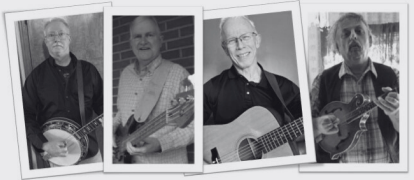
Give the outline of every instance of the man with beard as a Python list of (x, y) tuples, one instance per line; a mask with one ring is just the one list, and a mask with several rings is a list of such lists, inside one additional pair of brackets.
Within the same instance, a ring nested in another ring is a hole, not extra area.
[[(328, 39), (333, 47), (343, 58), (343, 62), (324, 71), (315, 78), (311, 92), (312, 110), (313, 122), (315, 139), (316, 143), (320, 142), (325, 136), (340, 133), (338, 128), (339, 120), (335, 115), (320, 115), (320, 110), (332, 101), (340, 101), (344, 103), (349, 103), (356, 94), (362, 94), (376, 103), (379, 108), (375, 108), (363, 115), (368, 118), (366, 122), (367, 131), (362, 134), (354, 147), (342, 154), (339, 158), (340, 163), (399, 163), (399, 93), (390, 91), (398, 88), (398, 78), (396, 74), (390, 67), (373, 62), (368, 55), (369, 49), (372, 44), (372, 35), (367, 23), (360, 14), (352, 13), (348, 13), (340, 17), (331, 28), (329, 32)], [(323, 157), (317, 151), (317, 156), (318, 162), (330, 162), (330, 160), (323, 160)], [(385, 98), (379, 97), (383, 92), (389, 92)]]
[[(81, 112), (78, 97), (78, 93), (77, 64), (81, 63), (83, 81), (85, 121), (91, 120), (94, 112), (97, 114), (103, 114), (103, 84), (101, 76), (95, 67), (89, 62), (82, 60), (78, 60), (76, 56), (70, 52), (70, 45), (71, 39), (69, 26), (65, 20), (59, 18), (55, 18), (45, 24), (44, 29), (44, 40), (50, 56), (33, 70), (26, 80), (22, 91), (26, 130), (27, 138), (37, 151), (45, 156), (52, 157), (64, 157), (68, 155), (68, 147), (64, 141), (48, 141), (42, 132), (41, 126), (53, 118), (62, 117), (72, 120), (81, 126)], [(87, 156), (79, 164), (103, 162), (98, 148), (97, 135), (93, 132), (88, 134), (89, 143)], [(49, 163), (53, 167), (57, 165)]]

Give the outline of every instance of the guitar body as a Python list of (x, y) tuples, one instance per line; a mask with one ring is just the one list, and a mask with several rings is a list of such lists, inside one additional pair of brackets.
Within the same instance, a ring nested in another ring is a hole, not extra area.
[(80, 129), (81, 126), (72, 120), (67, 118), (59, 117), (57, 118), (53, 118), (45, 123), (42, 127), (43, 134), (48, 141), (65, 141), (67, 146), (68, 154), (64, 157), (51, 157), (48, 161), (56, 165), (61, 166), (67, 166), (72, 165), (77, 163), (85, 157), (88, 151), (88, 136), (79, 137), (75, 137), (73, 134)]
[(134, 115), (131, 115), (124, 127), (123, 125), (119, 126), (115, 134), (116, 134), (116, 142), (118, 149), (117, 148), (114, 152), (113, 163), (116, 164), (131, 163), (131, 158), (130, 154), (126, 151), (126, 144), (123, 143), (128, 136), (140, 127), (142, 126), (142, 123), (139, 123), (135, 121)]
[(337, 101), (332, 102), (328, 104), (320, 111), (322, 113), (319, 115), (334, 114), (340, 121), (338, 127), (339, 130), (337, 134), (329, 135), (324, 135), (323, 140), (319, 142), (319, 146), (325, 151), (329, 153), (332, 160), (335, 160), (339, 158), (341, 154), (347, 151), (355, 146), (360, 136), (363, 132), (367, 131), (366, 126), (366, 119), (360, 121), (355, 119), (362, 118), (359, 116), (352, 119), (348, 119), (347, 116), (349, 113), (357, 109), (363, 105), (367, 102), (363, 95), (358, 94), (348, 103), (344, 103)]
[(256, 106), (246, 111), (231, 123), (223, 125), (208, 125), (203, 127), (204, 135), (203, 160), (209, 164), (216, 163), (217, 158), (221, 162), (243, 161), (284, 156), (289, 156), (293, 155), (292, 150), (288, 143), (285, 144), (265, 154), (262, 152), (261, 148), (254, 145), (257, 140), (257, 138), (281, 126), (280, 125), (271, 112), (265, 108)]

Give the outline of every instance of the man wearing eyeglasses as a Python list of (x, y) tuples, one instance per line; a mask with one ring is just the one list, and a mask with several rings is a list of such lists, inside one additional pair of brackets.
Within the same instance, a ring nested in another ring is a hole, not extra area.
[[(78, 60), (76, 56), (70, 52), (70, 45), (71, 39), (69, 26), (65, 20), (60, 18), (55, 18), (44, 24), (44, 41), (50, 56), (33, 70), (26, 80), (22, 90), (24, 111), (27, 137), (30, 142), (39, 153), (44, 153), (51, 157), (64, 157), (68, 155), (68, 148), (65, 142), (61, 141), (48, 141), (42, 133), (41, 126), (53, 117), (62, 117), (70, 119), (81, 125), (80, 109), (78, 101), (78, 88), (76, 71), (77, 63), (81, 63), (82, 67), (85, 111), (85, 120), (91, 120), (93, 113), (99, 114), (103, 114), (103, 81), (97, 69), (89, 62), (82, 60)], [(95, 133), (88, 133), (89, 142), (87, 155), (79, 164), (102, 162), (101, 156), (99, 152), (97, 140)], [(53, 167), (57, 166), (52, 163), (49, 164)]]
[[(262, 37), (257, 31), (253, 22), (244, 15), (239, 17), (229, 17), (221, 19), (220, 25), (222, 45), (221, 45), (226, 54), (232, 62), (232, 67), (224, 71), (204, 84), (204, 125), (219, 124), (227, 124), (232, 122), (244, 112), (254, 106), (260, 106), (277, 111), (283, 118), (278, 120), (281, 126), (292, 120), (302, 117), (300, 94), (299, 88), (292, 82), (284, 77), (267, 72), (264, 68), (260, 65), (257, 52), (261, 44)], [(299, 154), (295, 143), (291, 143), (293, 154)], [(272, 85), (277, 88), (281, 93), (283, 100), (279, 99)], [(267, 78), (272, 76), (276, 79), (277, 84), (270, 84), (276, 82)], [(283, 108), (285, 104), (287, 109)]]

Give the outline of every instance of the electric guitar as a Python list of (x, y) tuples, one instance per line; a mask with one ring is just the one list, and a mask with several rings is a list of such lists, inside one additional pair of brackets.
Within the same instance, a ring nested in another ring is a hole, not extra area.
[(132, 145), (136, 145), (140, 142), (166, 125), (173, 124), (178, 127), (183, 128), (187, 126), (194, 118), (194, 89), (189, 91), (177, 94), (172, 107), (166, 111), (162, 113), (153, 119), (150, 120), (143, 123), (139, 123), (135, 120), (134, 115), (131, 115), (124, 127), (119, 126), (116, 132), (116, 140), (117, 148), (113, 149), (113, 164), (124, 163), (131, 163), (131, 157), (127, 151), (126, 146), (127, 142), (131, 142)]
[(42, 125), (43, 134), (48, 141), (56, 141), (65, 142), (66, 147), (68, 152), (65, 157), (53, 157), (45, 152), (41, 154), (44, 160), (59, 166), (67, 166), (76, 164), (85, 158), (88, 151), (88, 139), (87, 134), (88, 134), (95, 130), (98, 126), (102, 124), (102, 119), (103, 115), (101, 114), (91, 121), (82, 127), (74, 121), (70, 119), (62, 117), (58, 117), (52, 118)]
[(208, 125), (203, 127), (204, 137), (203, 157), (204, 161), (210, 164), (215, 164), (242, 161), (285, 156), (291, 156), (293, 153), (290, 147), (287, 143), (293, 141), (304, 133), (302, 117), (281, 127), (276, 119), (281, 117), (275, 112), (271, 113), (267, 108), (256, 106), (247, 110), (235, 120), (228, 124), (222, 125)]
[[(337, 160), (342, 154), (351, 149), (356, 145), (358, 141), (360, 136), (367, 130), (366, 125), (367, 120), (369, 116), (367, 112), (378, 106), (374, 102), (368, 99), (361, 94), (356, 94), (352, 100), (348, 103), (344, 103), (339, 101), (334, 101), (328, 104), (320, 111), (320, 115), (333, 114), (340, 120), (338, 127), (339, 130), (338, 133), (330, 135), (323, 135), (323, 139), (318, 143), (321, 148), (329, 154), (331, 160)], [(385, 98), (388, 93), (384, 93), (379, 97)]]

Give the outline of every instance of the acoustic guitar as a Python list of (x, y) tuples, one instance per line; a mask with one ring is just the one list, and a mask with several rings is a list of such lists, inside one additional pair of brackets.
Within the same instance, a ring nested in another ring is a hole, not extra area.
[(101, 114), (88, 123), (82, 127), (74, 121), (70, 119), (62, 117), (56, 117), (49, 120), (41, 127), (44, 135), (48, 141), (56, 141), (65, 142), (68, 152), (65, 157), (52, 157), (45, 152), (41, 154), (44, 160), (59, 166), (68, 166), (76, 164), (85, 158), (87, 154), (88, 150), (88, 139), (87, 134), (88, 134), (95, 130), (98, 126), (102, 124), (102, 120), (103, 114)]
[(139, 123), (135, 120), (134, 115), (131, 115), (124, 127), (119, 126), (116, 132), (116, 140), (117, 148), (113, 149), (113, 164), (126, 163), (131, 163), (131, 157), (127, 151), (126, 146), (127, 142), (131, 142), (133, 146), (137, 145), (141, 141), (142, 141), (163, 127), (167, 125), (173, 125), (182, 128), (186, 127), (194, 118), (194, 90), (189, 91), (177, 94), (173, 104), (171, 108), (170, 108), (153, 119), (145, 121), (144, 123)]
[(203, 158), (206, 163), (213, 164), (261, 159), (294, 155), (290, 147), (287, 143), (293, 141), (298, 137), (302, 135), (304, 131), (302, 118), (293, 121), (281, 127), (280, 126), (274, 115), (280, 118), (280, 115), (270, 112), (267, 108), (256, 106), (247, 110), (235, 120), (228, 124), (222, 125), (208, 125), (203, 127), (204, 139)]
[[(330, 155), (331, 160), (336, 160), (344, 153), (351, 149), (356, 145), (358, 141), (360, 136), (367, 130), (366, 125), (367, 120), (369, 117), (368, 112), (377, 106), (374, 101), (373, 101), (361, 94), (356, 94), (353, 98), (349, 103), (345, 103), (338, 101), (334, 101), (328, 104), (320, 111), (320, 115), (333, 114), (340, 120), (338, 127), (339, 130), (338, 133), (330, 135), (323, 135), (323, 139), (319, 142), (319, 146)], [(379, 97), (385, 98), (388, 93), (384, 93)]]

